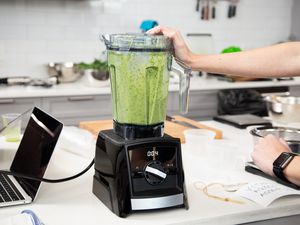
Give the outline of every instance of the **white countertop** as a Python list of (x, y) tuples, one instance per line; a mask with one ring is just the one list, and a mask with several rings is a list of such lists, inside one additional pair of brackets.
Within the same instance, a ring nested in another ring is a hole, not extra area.
[[(95, 86), (87, 85), (84, 79), (77, 81), (78, 82), (61, 84), (48, 88), (43, 87), (21, 86), (13, 86), (9, 87), (5, 86), (0, 86), (0, 99), (11, 98), (17, 98), (40, 97), (53, 97), (60, 96), (93, 95), (110, 94), (110, 88), (109, 83), (104, 84), (104, 86), (100, 87)], [(225, 89), (244, 88), (274, 87), (279, 86), (300, 86), (300, 77), (293, 78), (295, 80), (285, 81), (279, 81), (275, 80), (267, 81), (259, 81), (237, 82), (220, 81), (215, 78), (211, 78), (193, 77), (191, 80), (191, 90), (197, 90), (204, 91)], [(180, 85), (170, 82), (169, 91), (177, 91)]]
[[(194, 187), (194, 182), (199, 181), (207, 183), (214, 182), (220, 182), (230, 184), (240, 182), (247, 182), (263, 180), (263, 178), (247, 173), (243, 169), (243, 165), (241, 161), (250, 159), (248, 158), (253, 146), (251, 137), (246, 131), (212, 121), (204, 123), (222, 130), (224, 135), (224, 139), (213, 141), (208, 149), (208, 155), (204, 156), (200, 154), (192, 154), (192, 149), (197, 149), (201, 151), (201, 147), (184, 145), (182, 150), (186, 181), (187, 192), (189, 204), (189, 209), (174, 209), (155, 211), (142, 212), (129, 215), (126, 219), (115, 216), (107, 207), (92, 194), (92, 179), (94, 172), (92, 168), (84, 175), (74, 180), (68, 182), (57, 184), (43, 184), (36, 201), (30, 205), (18, 206), (0, 209), (0, 219), (5, 217), (14, 215), (25, 209), (30, 209), (36, 212), (46, 225), (69, 224), (103, 224), (107, 225), (112, 224), (140, 224), (149, 225), (156, 224), (160, 225), (171, 224), (209, 224), (214, 225), (237, 224), (283, 217), (300, 214), (300, 197), (292, 196), (279, 199), (267, 207), (263, 207), (248, 200), (240, 198), (245, 204), (237, 204), (221, 201), (208, 197)], [(47, 175), (48, 178), (60, 178), (72, 175), (80, 171), (87, 166), (91, 159), (84, 158), (61, 149), (56, 149), (53, 156)], [(72, 151), (76, 151), (76, 145)]]

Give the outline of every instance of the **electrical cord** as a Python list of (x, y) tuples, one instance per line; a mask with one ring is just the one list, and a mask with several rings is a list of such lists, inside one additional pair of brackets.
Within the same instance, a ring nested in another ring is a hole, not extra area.
[(54, 179), (40, 178), (24, 174), (20, 173), (3, 170), (0, 170), (0, 174), (12, 175), (16, 177), (29, 179), (32, 180), (45, 182), (50, 183), (57, 183), (64, 182), (77, 178), (85, 173), (92, 167), (94, 163), (94, 158), (91, 163), (82, 171), (75, 175), (69, 177), (58, 179)]

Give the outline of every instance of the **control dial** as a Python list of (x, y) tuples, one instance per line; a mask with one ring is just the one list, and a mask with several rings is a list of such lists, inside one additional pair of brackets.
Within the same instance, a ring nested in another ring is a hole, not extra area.
[(156, 161), (150, 161), (146, 166), (144, 171), (145, 177), (148, 183), (149, 183), (152, 185), (157, 185), (161, 183), (166, 179), (167, 175), (161, 163), (162, 162)]

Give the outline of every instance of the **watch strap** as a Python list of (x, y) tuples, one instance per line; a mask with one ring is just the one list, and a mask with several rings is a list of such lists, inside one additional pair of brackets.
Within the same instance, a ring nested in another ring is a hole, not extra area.
[(288, 182), (289, 182), (285, 176), (283, 171), (297, 154), (296, 154), (289, 152), (282, 152), (279, 157), (274, 161), (273, 166), (273, 172), (276, 176), (278, 178), (283, 181)]
[(283, 169), (282, 168), (273, 166), (273, 172), (277, 178), (278, 178), (283, 181), (288, 182), (289, 182), (285, 176), (283, 172)]

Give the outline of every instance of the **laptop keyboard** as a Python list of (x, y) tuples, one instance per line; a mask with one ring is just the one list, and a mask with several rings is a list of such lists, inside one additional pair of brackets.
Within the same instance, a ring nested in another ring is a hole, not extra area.
[(7, 175), (3, 174), (0, 174), (0, 203), (3, 202), (8, 202), (20, 200), (24, 200), (24, 198), (12, 182)]

